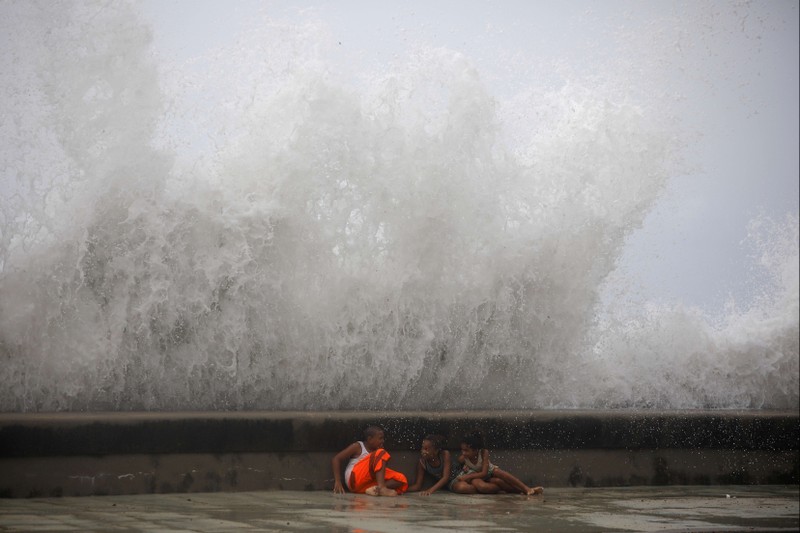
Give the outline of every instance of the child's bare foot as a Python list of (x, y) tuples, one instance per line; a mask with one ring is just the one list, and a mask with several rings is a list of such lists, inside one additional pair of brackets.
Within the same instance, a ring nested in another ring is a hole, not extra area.
[(376, 485), (369, 488), (365, 490), (365, 494), (372, 496), (378, 496), (389, 497), (398, 495), (396, 491), (385, 487), (381, 488)]
[(531, 488), (527, 493), (527, 495), (533, 495), (542, 494), (544, 489), (540, 486), (536, 486), (538, 487)]

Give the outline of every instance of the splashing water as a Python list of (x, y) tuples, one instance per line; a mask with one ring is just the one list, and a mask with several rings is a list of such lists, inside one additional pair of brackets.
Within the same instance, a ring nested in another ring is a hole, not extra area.
[[(674, 171), (681, 146), (676, 133), (651, 108), (578, 83), (501, 103), (488, 90), (468, 57), (445, 49), (419, 48), (405, 60), (353, 83), (335, 79), (326, 61), (319, 27), (271, 26), (203, 76), (168, 77), (150, 55), (150, 32), (128, 4), (6, 4), (3, 32), (16, 38), (3, 57), (2, 104), (11, 117), (2, 124), (3, 201), (0, 224), (0, 411), (176, 409), (423, 409), (560, 407), (779, 408), (798, 407), (798, 220), (755, 219), (750, 230), (768, 281), (763, 296), (745, 311), (731, 307), (721, 324), (692, 309), (650, 305), (631, 314), (602, 307), (601, 292), (630, 233), (638, 228)], [(536, 125), (519, 128), (512, 115), (539, 116)]]

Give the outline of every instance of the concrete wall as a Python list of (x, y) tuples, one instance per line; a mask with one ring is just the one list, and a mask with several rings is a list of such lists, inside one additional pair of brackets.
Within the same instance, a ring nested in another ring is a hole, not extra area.
[(358, 438), (363, 427), (376, 422), (387, 429), (386, 447), (392, 454), (391, 466), (413, 478), (420, 439), (428, 433), (444, 434), (452, 451), (458, 449), (460, 436), (476, 427), (485, 433), (493, 462), (513, 473), (529, 484), (576, 487), (684, 484), (796, 484), (800, 481), (798, 455), (800, 428), (797, 411), (525, 411), (469, 412), (270, 412), (129, 413), (0, 414), (0, 497), (17, 497), (284, 489), (313, 490), (332, 489), (331, 456)]

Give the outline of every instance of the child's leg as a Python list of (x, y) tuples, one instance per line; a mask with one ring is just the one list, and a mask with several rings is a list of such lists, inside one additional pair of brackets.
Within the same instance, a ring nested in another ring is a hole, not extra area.
[[(389, 469), (384, 465), (376, 474), (376, 481), (378, 481), (379, 486), (385, 487), (389, 489), (396, 495), (398, 494), (397, 489), (401, 489), (405, 490), (407, 486), (407, 482), (398, 478), (397, 473)], [(387, 478), (387, 471), (392, 476)]]
[(353, 480), (351, 490), (355, 493), (364, 493), (375, 496), (397, 496), (399, 492), (404, 492), (407, 487), (407, 480), (403, 474), (387, 468), (386, 464), (390, 456), (385, 450), (380, 449), (373, 452), (356, 464), (353, 470)]
[(476, 489), (478, 493), (485, 494), (496, 494), (501, 490), (499, 486), (493, 483), (485, 481), (481, 479), (474, 479), (470, 482)]
[(375, 472), (375, 477), (377, 485), (366, 490), (365, 494), (376, 496), (397, 496), (398, 494), (395, 489), (401, 487), (400, 483), (393, 479), (385, 480), (385, 474), (386, 468), (385, 463), (380, 469)]
[(530, 487), (526, 485), (520, 480), (508, 472), (504, 471), (499, 468), (495, 468), (492, 475), (497, 478), (511, 486), (514, 487), (514, 491), (519, 492), (526, 494), (530, 491)]
[(374, 472), (375, 479), (377, 486), (374, 490), (367, 492), (367, 494), (385, 496), (395, 496), (405, 491), (408, 485), (406, 478), (403, 474), (387, 468), (386, 463), (389, 457), (388, 453), (381, 449), (371, 454), (370, 463), (370, 467)]
[(539, 494), (543, 492), (543, 487), (536, 486), (538, 487), (531, 488), (526, 485), (520, 480), (508, 472), (495, 467), (492, 475), (513, 488), (512, 490), (508, 490), (508, 492), (520, 492), (529, 495)]
[(514, 493), (518, 492), (518, 488), (512, 486), (505, 481), (498, 477), (494, 476), (489, 479), (489, 482), (499, 486), (502, 491), (508, 493)]
[(466, 482), (457, 479), (451, 483), (450, 490), (453, 492), (461, 494), (476, 494), (477, 490), (474, 486), (467, 482)]

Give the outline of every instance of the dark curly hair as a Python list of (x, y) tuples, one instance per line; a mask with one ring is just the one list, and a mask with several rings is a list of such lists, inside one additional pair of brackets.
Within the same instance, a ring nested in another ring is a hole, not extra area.
[(365, 440), (375, 435), (379, 432), (385, 432), (381, 426), (372, 424), (366, 427), (363, 431), (363, 436)]
[(446, 439), (442, 435), (430, 434), (425, 436), (423, 440), (428, 440), (437, 451), (444, 449), (446, 443)]

